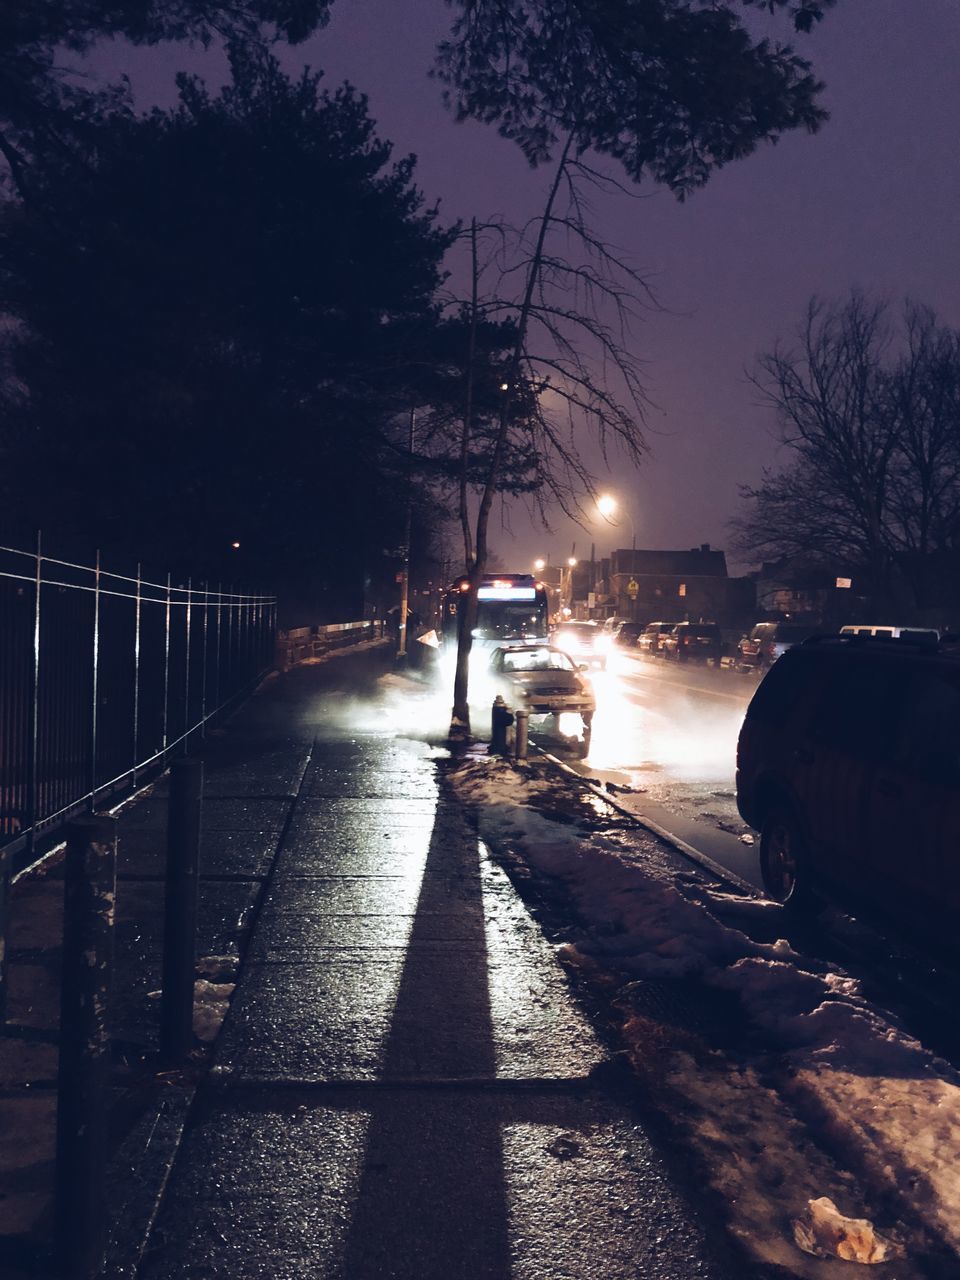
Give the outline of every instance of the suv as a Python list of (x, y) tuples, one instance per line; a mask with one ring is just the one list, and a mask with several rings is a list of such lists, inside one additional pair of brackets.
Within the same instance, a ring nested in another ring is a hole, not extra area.
[(789, 648), (807, 639), (815, 633), (816, 628), (789, 623), (770, 621), (756, 624), (748, 634), (741, 637), (737, 647), (737, 662), (739, 666), (760, 669), (770, 666)]
[(960, 891), (960, 657), (936, 645), (910, 640), (824, 635), (789, 650), (764, 677), (747, 709), (737, 748), (737, 804), (743, 820), (760, 831), (760, 863), (764, 887), (770, 897), (797, 911), (811, 908), (822, 894), (857, 907), (866, 905), (905, 924), (928, 930), (935, 922), (955, 936)]
[(651, 622), (643, 630), (637, 640), (637, 647), (642, 653), (654, 655), (660, 653), (663, 637), (673, 631), (675, 624), (667, 622)]
[(681, 622), (662, 638), (660, 651), (665, 658), (672, 658), (680, 662), (695, 660), (705, 661), (712, 660), (719, 666), (722, 654), (723, 646), (720, 628), (717, 623), (703, 623)]

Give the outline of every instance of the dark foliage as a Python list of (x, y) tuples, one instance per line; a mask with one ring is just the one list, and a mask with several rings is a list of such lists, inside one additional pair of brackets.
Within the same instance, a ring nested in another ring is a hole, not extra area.
[(326, 23), (331, 0), (179, 0), (175, 5), (163, 0), (5, 0), (0, 7), (0, 152), (14, 185), (22, 196), (30, 192), (30, 166), (38, 153), (81, 146), (89, 137), (91, 121), (105, 112), (124, 106), (124, 88), (96, 90), (70, 74), (68, 53), (84, 53), (97, 39), (119, 37), (136, 44), (154, 44), (167, 39), (208, 44), (214, 40), (233, 42), (258, 41), (272, 37), (299, 42)]
[[(706, 182), (711, 171), (751, 153), (762, 140), (774, 141), (784, 132), (797, 127), (816, 130), (827, 116), (817, 99), (820, 87), (807, 62), (786, 45), (752, 36), (731, 3), (701, 3), (697, 0), (459, 0), (453, 2), (460, 11), (452, 39), (442, 44), (437, 70), (459, 115), (496, 124), (501, 134), (519, 144), (532, 165), (547, 160), (561, 142), (572, 136), (575, 156), (591, 151), (614, 158), (633, 183), (648, 177), (667, 186), (681, 199)], [(791, 3), (787, 0), (743, 0), (744, 5), (789, 11), (798, 30), (808, 31), (834, 0)]]
[(194, 80), (182, 80), (180, 109), (137, 120), (116, 115), (103, 122), (83, 160), (49, 156), (36, 172), (31, 202), (6, 208), (0, 221), (0, 307), (20, 320), (9, 341), (7, 464), (2, 479), (9, 514), (39, 510), (46, 492), (58, 493), (57, 508), (45, 516), (107, 544), (132, 545), (193, 567), (216, 569), (222, 550), (238, 538), (249, 567), (274, 580), (288, 569), (322, 578), (333, 592), (340, 577), (355, 581), (386, 545), (396, 545), (402, 476), (410, 461), (392, 444), (392, 419), (416, 399), (442, 257), (450, 240), (412, 185), (413, 160), (391, 163), (390, 147), (376, 136), (364, 99), (348, 87), (326, 95), (311, 74), (291, 83), (266, 54), (235, 46), (233, 83), (215, 98)]

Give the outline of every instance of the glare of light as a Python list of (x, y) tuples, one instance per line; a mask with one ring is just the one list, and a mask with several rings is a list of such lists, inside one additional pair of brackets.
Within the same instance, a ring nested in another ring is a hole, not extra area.
[(240, 542), (237, 540), (235, 540), (230, 543), (232, 549), (236, 550), (240, 550)]
[(534, 563), (534, 568), (540, 573), (545, 567), (545, 560), (541, 558), (537, 558)]
[(573, 737), (578, 736), (581, 728), (582, 720), (579, 712), (564, 712), (559, 716), (558, 729), (559, 733), (563, 736)]
[(503, 381), (500, 385), (500, 391), (505, 392), (509, 390), (509, 383)]
[(578, 562), (576, 558), (572, 556), (568, 558), (567, 563), (570, 568), (572, 568), (576, 566)]
[(612, 518), (618, 509), (618, 504), (616, 499), (610, 494), (603, 494), (597, 500), (596, 504), (598, 511), (603, 518), (608, 520)]

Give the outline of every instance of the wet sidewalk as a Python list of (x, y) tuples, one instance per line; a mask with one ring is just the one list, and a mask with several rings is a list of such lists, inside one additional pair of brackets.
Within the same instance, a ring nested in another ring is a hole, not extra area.
[[(243, 963), (210, 1070), (196, 1091), (174, 1088), (164, 1133), (174, 1163), (150, 1232), (149, 1214), (132, 1212), (147, 1246), (136, 1274), (145, 1277), (291, 1278), (495, 1280), (725, 1277), (726, 1244), (707, 1232), (644, 1132), (631, 1092), (588, 1022), (550, 946), (444, 783), (444, 753), (421, 741), (354, 729), (348, 703), (377, 673), (347, 660), (291, 672), (251, 703), (208, 752), (205, 798), (201, 954), (225, 962), (242, 951)], [(162, 848), (162, 786), (121, 818), (120, 930), (127, 928), (116, 1014), (128, 1037), (148, 1039), (160, 937), (155, 902)], [(148, 1166), (163, 1158), (127, 1139), (128, 1178), (149, 1196)], [(113, 1260), (134, 1257), (140, 1244), (129, 1239)]]

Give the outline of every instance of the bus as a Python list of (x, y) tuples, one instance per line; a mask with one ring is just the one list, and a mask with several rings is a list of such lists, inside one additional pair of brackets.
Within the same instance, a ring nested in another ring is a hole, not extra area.
[[(483, 576), (478, 589), (477, 620), (473, 634), (475, 643), (488, 647), (504, 642), (524, 640), (547, 640), (549, 632), (548, 592), (545, 585), (530, 574), (492, 574)], [(457, 618), (461, 600), (470, 587), (468, 577), (460, 577), (448, 588), (443, 597), (441, 628), (442, 640), (445, 648), (455, 648), (457, 643)]]

